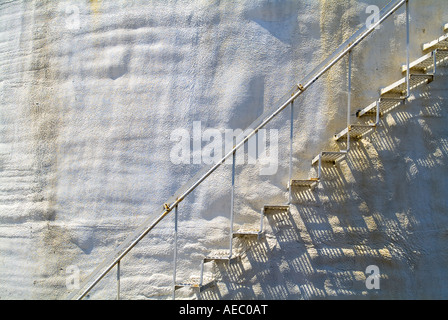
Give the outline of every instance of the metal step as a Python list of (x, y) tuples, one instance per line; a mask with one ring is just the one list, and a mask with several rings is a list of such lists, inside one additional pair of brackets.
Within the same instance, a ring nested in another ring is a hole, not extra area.
[(214, 261), (217, 262), (232, 262), (238, 259), (240, 257), (236, 256), (231, 256), (231, 257), (228, 255), (212, 255), (204, 258), (203, 261), (205, 263)]
[(345, 157), (347, 153), (346, 151), (338, 151), (340, 152), (332, 151), (323, 151), (312, 160), (312, 165), (314, 165), (318, 163), (319, 161), (319, 156), (321, 157), (321, 161), (324, 162), (331, 162), (335, 163)]
[[(381, 89), (380, 93), (381, 95), (390, 94), (404, 95), (406, 93), (407, 87), (406, 81), (406, 77), (405, 77), (400, 80), (385, 88)], [(411, 89), (416, 87), (420, 85), (429, 83), (433, 81), (434, 77), (433, 75), (421, 74), (411, 74), (410, 77), (410, 87)]]
[[(403, 98), (383, 98), (385, 97), (379, 99), (380, 105), (380, 116), (404, 103), (405, 99)], [(377, 110), (376, 101), (374, 102), (363, 109), (356, 112), (356, 115), (358, 118), (364, 116), (376, 116)]]
[(288, 190), (291, 187), (300, 187), (313, 188), (319, 181), (319, 179), (317, 178), (310, 178), (312, 179), (302, 180), (291, 180), (288, 186)]
[[(414, 61), (410, 63), (410, 71), (419, 71), (426, 72), (429, 70), (434, 69), (434, 59), (437, 65), (448, 60), (448, 49), (436, 49)], [(407, 72), (407, 66), (402, 64), (402, 72)]]
[(263, 211), (265, 214), (269, 211), (288, 211), (290, 210), (290, 206), (288, 205), (265, 205), (263, 209)]
[[(448, 49), (448, 34), (446, 34), (430, 42), (423, 44), (422, 48), (424, 52), (425, 51), (437, 49)], [(445, 33), (446, 31), (447, 33), (448, 29), (445, 29)]]
[(240, 230), (238, 231), (233, 233), (233, 237), (251, 237), (256, 236), (256, 237), (260, 236), (262, 232), (259, 230)]
[(211, 280), (204, 284), (200, 285), (199, 280), (200, 279), (196, 280), (192, 280), (188, 282), (181, 283), (177, 283), (174, 287), (175, 291), (176, 290), (187, 287), (188, 288), (200, 289), (199, 290), (199, 292), (202, 292), (216, 285), (216, 281), (215, 280)]
[(355, 125), (351, 125), (343, 130), (339, 133), (335, 135), (335, 140), (338, 141), (343, 139), (347, 139), (347, 135), (350, 134), (350, 138), (353, 139), (359, 139), (366, 134), (373, 130), (377, 126), (366, 124), (367, 125), (357, 124), (353, 124)]
[[(379, 101), (380, 105), (379, 106), (380, 116), (387, 112), (404, 103), (405, 99), (403, 98), (386, 98), (382, 97)], [(368, 116), (376, 116), (377, 112), (377, 103), (376, 101), (371, 104), (365, 108), (357, 111), (356, 115), (357, 117)]]

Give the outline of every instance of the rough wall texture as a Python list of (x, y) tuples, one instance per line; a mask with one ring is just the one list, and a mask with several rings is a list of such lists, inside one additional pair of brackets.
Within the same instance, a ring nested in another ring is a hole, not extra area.
[[(193, 121), (202, 121), (203, 127), (226, 129), (245, 128), (365, 22), (367, 5), (385, 6), (386, 0), (332, 0), (156, 1), (74, 1), (21, 0), (0, 2), (0, 299), (60, 299), (66, 297), (67, 266), (76, 265), (84, 277), (147, 217), (159, 213), (164, 201), (201, 167), (170, 163), (171, 132), (178, 128), (192, 129)], [(324, 166), (324, 179), (316, 190), (296, 192), (290, 214), (274, 214), (265, 219), (266, 235), (259, 241), (245, 240), (235, 244), (242, 257), (238, 264), (214, 266), (218, 285), (199, 296), (195, 291), (181, 290), (178, 297), (211, 299), (448, 298), (447, 275), (448, 205), (447, 201), (448, 149), (446, 68), (440, 68), (440, 74), (433, 83), (414, 91), (408, 103), (381, 119), (381, 126), (373, 135), (353, 145), (351, 155), (338, 166)], [(211, 252), (228, 247), (230, 200), (230, 166), (225, 166), (181, 204), (179, 227), (179, 281), (199, 275), (200, 259)], [(347, 90), (346, 60), (342, 61), (297, 101), (294, 144), (294, 178), (306, 178), (315, 174), (309, 163), (324, 148), (338, 149), (331, 137), (344, 127)], [(377, 99), (379, 89), (401, 78), (400, 65), (405, 62), (405, 17), (401, 10), (354, 52), (353, 112)], [(128, 299), (162, 299), (171, 298), (173, 219), (169, 216), (122, 261), (121, 297)], [(288, 174), (288, 117), (286, 112), (267, 127), (279, 129), (280, 165), (276, 176), (258, 176), (257, 166), (237, 166), (235, 225), (256, 225), (263, 204), (285, 203)], [(441, 26), (448, 21), (447, 0), (411, 0), (411, 59), (421, 55), (421, 44), (441, 36)], [(113, 298), (115, 294), (115, 274), (111, 274), (91, 293), (90, 298)], [(368, 265), (378, 265), (381, 275), (381, 289), (367, 291), (365, 270)], [(65, 11), (74, 6), (79, 10), (79, 28), (72, 28), (73, 11)]]

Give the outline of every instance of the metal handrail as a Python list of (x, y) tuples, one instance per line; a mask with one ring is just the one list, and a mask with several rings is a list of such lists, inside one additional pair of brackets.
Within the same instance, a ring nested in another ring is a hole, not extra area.
[[(320, 64), (300, 82), (291, 89), (284, 97), (286, 101), (282, 103), (274, 110), (269, 110), (264, 113), (256, 120), (252, 124), (249, 128), (236, 138), (236, 145), (217, 163), (202, 170), (172, 196), (164, 205), (164, 209), (161, 215), (154, 220), (153, 217), (147, 218), (133, 234), (132, 234), (87, 277), (78, 290), (71, 293), (67, 298), (70, 299), (83, 299), (97, 283), (114, 267), (120, 263), (121, 259), (161, 221), (174, 209), (194, 190), (240, 148), (261, 129), (265, 126), (311, 86), (315, 82), (354, 48), (358, 45), (391, 15), (405, 4), (407, 17), (409, 20), (409, 10), (408, 8), (409, 0), (392, 0), (381, 10), (379, 20), (369, 27), (365, 25), (355, 33), (346, 41), (331, 55)], [(409, 23), (407, 23), (407, 81), (409, 81)], [(248, 135), (247, 130), (251, 130)]]

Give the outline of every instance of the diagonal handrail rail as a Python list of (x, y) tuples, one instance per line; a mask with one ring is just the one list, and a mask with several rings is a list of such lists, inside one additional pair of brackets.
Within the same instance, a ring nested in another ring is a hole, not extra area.
[[(135, 232), (128, 236), (120, 246), (114, 250), (114, 252), (105, 258), (83, 282), (78, 290), (71, 292), (66, 299), (83, 299), (97, 283), (114, 267), (119, 264), (122, 258), (137, 244), (182, 201), (217, 169), (252, 137), (261, 129), (265, 126), (311, 86), (315, 82), (353, 49), (358, 45), (380, 25), (406, 3), (406, 14), (409, 15), (409, 10), (408, 8), (409, 0), (391, 0), (380, 12), (378, 20), (370, 26), (364, 25), (347, 40), (342, 44), (327, 58), (316, 67), (300, 82), (296, 85), (281, 99), (279, 103), (275, 104), (276, 108), (267, 110), (249, 126), (250, 127), (236, 138), (236, 145), (229, 151), (224, 156), (220, 161), (213, 165), (204, 168), (178, 190), (164, 205), (163, 211), (156, 219), (152, 216), (146, 219)], [(407, 81), (409, 78), (409, 42), (408, 40), (407, 61)], [(409, 25), (407, 25), (407, 37), (409, 41)]]

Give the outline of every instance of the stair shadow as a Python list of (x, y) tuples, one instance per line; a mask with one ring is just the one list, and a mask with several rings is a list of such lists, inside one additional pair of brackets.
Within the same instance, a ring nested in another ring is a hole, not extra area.
[[(259, 240), (252, 238), (244, 239), (242, 259), (233, 265), (221, 264), (217, 266), (219, 276), (222, 281), (218, 290), (208, 292), (206, 297), (224, 299), (228, 297), (243, 299), (339, 299), (343, 298), (372, 299), (401, 295), (394, 288), (401, 285), (409, 287), (406, 278), (398, 270), (413, 270), (420, 259), (418, 231), (424, 221), (411, 211), (406, 211), (407, 201), (392, 201), (393, 192), (403, 192), (408, 189), (397, 188), (398, 180), (405, 182), (410, 178), (406, 175), (415, 167), (419, 170), (428, 170), (443, 166), (448, 156), (448, 139), (443, 138), (443, 130), (429, 121), (444, 121), (447, 112), (442, 108), (444, 101), (433, 99), (429, 90), (422, 90), (415, 95), (424, 107), (418, 111), (412, 104), (400, 106), (381, 118), (380, 126), (370, 135), (360, 140), (351, 141), (351, 150), (346, 159), (337, 164), (325, 163), (322, 167), (322, 179), (315, 189), (295, 187), (291, 190), (293, 205), (291, 212), (279, 211), (265, 216), (272, 231)], [(376, 265), (380, 267), (381, 291), (369, 291), (366, 287), (366, 268), (370, 265)], [(431, 142), (418, 152), (420, 158), (415, 158), (413, 143), (408, 141), (409, 146), (404, 146), (396, 136), (407, 136), (407, 132), (420, 136), (418, 143), (424, 145), (425, 139)], [(409, 161), (399, 156), (406, 153), (414, 166), (402, 167)], [(399, 176), (391, 179), (390, 171)], [(426, 151), (427, 157), (420, 157)], [(343, 150), (345, 143), (340, 143)]]
[[(319, 202), (326, 206), (329, 206), (347, 201), (348, 197), (347, 190), (347, 182), (343, 172), (340, 166), (347, 166), (347, 160), (343, 160), (336, 164), (326, 163), (322, 164), (321, 170), (322, 172), (322, 177), (319, 190), (319, 197), (318, 202)], [(324, 194), (326, 195), (327, 199), (325, 199)]]
[[(318, 207), (302, 207), (298, 206), (297, 210), (303, 226), (301, 232), (307, 248), (306, 255), (309, 272), (307, 279), (312, 286), (313, 292), (309, 291), (310, 287), (305, 284), (301, 287), (304, 299), (341, 299), (355, 296), (362, 299), (362, 292), (367, 293), (365, 282), (366, 277), (365, 270), (368, 265), (381, 265), (381, 275), (383, 279), (387, 279), (391, 271), (396, 265), (393, 255), (389, 250), (387, 244), (391, 241), (385, 234), (372, 235), (366, 226), (361, 226), (359, 221), (354, 220), (349, 217), (344, 218), (342, 213), (336, 213), (332, 215), (328, 215), (325, 209)], [(374, 297), (377, 292), (369, 292), (369, 298)]]
[(315, 189), (312, 189), (308, 187), (296, 186), (291, 186), (291, 200), (293, 204), (306, 204), (311, 205), (316, 202)]
[[(248, 237), (240, 241), (244, 248), (239, 259), (231, 263), (217, 263), (215, 266), (215, 277), (218, 283), (214, 288), (202, 293), (202, 298), (209, 299), (226, 299), (230, 298), (239, 300), (244, 299), (250, 299), (259, 298), (257, 293), (254, 291), (252, 283), (255, 275), (266, 272), (265, 271), (263, 266), (268, 260), (266, 253), (269, 251), (268, 244), (263, 237), (259, 239), (252, 237)], [(263, 271), (257, 272), (249, 262), (248, 264), (248, 256), (254, 257), (261, 265), (257, 267)]]
[(272, 229), (272, 233), (266, 234), (259, 239), (255, 237), (248, 237), (241, 240), (243, 251), (239, 260), (233, 264), (220, 263), (216, 265), (216, 276), (219, 280), (219, 285), (202, 297), (227, 299), (231, 295), (232, 299), (264, 299), (268, 300), (281, 299), (298, 299), (301, 295), (298, 283), (306, 281), (305, 275), (310, 273), (309, 266), (300, 259), (291, 260), (291, 257), (301, 254), (305, 251), (296, 225), (293, 218), (289, 212), (273, 212), (265, 216)]
[[(334, 298), (338, 299), (355, 295), (359, 297), (361, 292), (366, 292), (365, 279), (365, 268), (371, 264), (379, 264), (384, 268), (382, 277), (387, 279), (390, 267), (396, 264), (387, 246), (391, 239), (385, 234), (371, 229), (365, 223), (372, 220), (372, 216), (362, 216), (367, 213), (355, 210), (364, 203), (364, 199), (359, 197), (359, 191), (356, 187), (359, 176), (353, 172), (367, 172), (367, 181), (371, 175), (376, 177), (378, 168), (367, 155), (362, 141), (352, 141), (351, 155), (336, 165), (329, 163), (324, 164), (322, 168), (322, 179), (318, 187), (313, 191), (309, 189), (296, 190), (293, 195), (294, 204), (301, 227), (301, 237), (304, 241), (307, 249), (306, 259), (310, 274), (307, 274), (307, 280), (314, 279), (310, 282), (314, 291), (310, 291), (310, 285), (305, 284), (301, 286), (303, 298), (308, 299)], [(374, 298), (378, 292), (369, 292), (369, 298)], [(355, 161), (358, 157), (363, 157), (363, 162)]]

